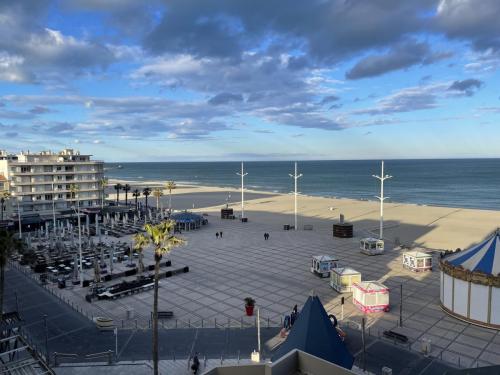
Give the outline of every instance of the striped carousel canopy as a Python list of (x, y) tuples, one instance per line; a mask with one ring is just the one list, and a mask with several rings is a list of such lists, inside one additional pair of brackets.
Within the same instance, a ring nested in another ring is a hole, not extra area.
[(496, 275), (500, 274), (500, 230), (497, 229), (495, 233), (480, 243), (468, 249), (446, 257), (446, 261), (456, 267), (461, 266), (465, 269), (472, 271), (480, 271), (487, 274)]

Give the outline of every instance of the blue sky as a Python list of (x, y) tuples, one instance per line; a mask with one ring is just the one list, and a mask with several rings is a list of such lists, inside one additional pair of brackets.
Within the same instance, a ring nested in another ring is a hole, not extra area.
[(381, 0), (362, 1), (218, 0), (191, 1), (187, 0), (77, 0), (69, 1), (25, 0), (18, 2), (0, 1), (0, 148), (11, 151), (74, 148), (108, 161), (273, 160), (500, 157), (500, 22), (500, 2), (493, 0), (423, 0), (415, 1)]

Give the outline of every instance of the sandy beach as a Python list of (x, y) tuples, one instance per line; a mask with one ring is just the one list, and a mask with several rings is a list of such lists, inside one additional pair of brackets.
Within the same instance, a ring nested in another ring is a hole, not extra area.
[[(389, 242), (398, 242), (411, 247), (419, 247), (436, 250), (465, 248), (481, 240), (500, 225), (500, 211), (429, 206), (386, 202), (384, 206), (384, 238)], [(331, 231), (333, 223), (338, 220), (340, 214), (344, 214), (346, 220), (352, 222), (357, 236), (374, 234), (378, 232), (379, 218), (379, 203), (375, 201), (365, 201), (349, 199), (339, 199), (301, 195), (298, 200), (299, 228), (306, 224), (313, 224), (318, 231)], [(240, 213), (241, 193), (239, 189), (196, 185), (178, 185), (172, 192), (172, 205), (175, 210), (193, 209), (200, 212), (215, 213), (228, 202), (235, 210), (235, 215)], [(293, 195), (245, 189), (245, 212), (253, 219), (277, 228), (285, 224), (293, 223)], [(109, 199), (117, 196), (112, 187), (115, 183), (128, 184), (141, 190), (147, 186), (153, 188), (163, 185), (156, 181), (136, 181), (110, 180), (108, 189)], [(164, 190), (160, 205), (168, 207), (168, 191)], [(150, 196), (148, 200), (150, 205), (156, 205), (156, 198)], [(126, 199), (123, 191), (120, 195), (120, 200)], [(129, 201), (132, 196), (129, 191)]]

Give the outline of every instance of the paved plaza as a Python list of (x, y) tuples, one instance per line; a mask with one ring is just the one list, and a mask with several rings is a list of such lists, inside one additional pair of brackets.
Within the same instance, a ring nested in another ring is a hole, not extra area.
[[(411, 350), (419, 352), (422, 338), (432, 340), (431, 355), (462, 367), (480, 366), (500, 363), (500, 335), (498, 331), (480, 328), (449, 317), (439, 308), (439, 273), (436, 253), (433, 272), (415, 273), (402, 268), (402, 252), (391, 247), (383, 255), (372, 257), (359, 253), (359, 238), (368, 234), (367, 229), (377, 226), (369, 222), (363, 229), (355, 226), (356, 239), (339, 239), (331, 237), (331, 220), (299, 217), (300, 224), (313, 224), (313, 230), (284, 231), (283, 224), (292, 222), (290, 215), (270, 214), (256, 210), (259, 202), (255, 202), (253, 211), (248, 212), (249, 222), (244, 224), (237, 220), (221, 220), (216, 211), (208, 209), (198, 211), (208, 213), (209, 224), (198, 231), (182, 233), (188, 244), (176, 249), (166, 258), (172, 260), (172, 268), (188, 266), (191, 271), (161, 280), (158, 309), (174, 311), (174, 318), (163, 322), (165, 328), (184, 327), (237, 327), (254, 325), (254, 318), (245, 317), (243, 299), (248, 296), (255, 298), (264, 326), (279, 326), (285, 314), (289, 314), (295, 303), (300, 308), (312, 291), (318, 295), (329, 313), (341, 317), (341, 296), (347, 297), (344, 307), (344, 324), (355, 327), (360, 325), (363, 314), (353, 306), (350, 294), (340, 295), (329, 286), (328, 279), (322, 279), (309, 272), (311, 255), (334, 255), (340, 259), (339, 263), (361, 271), (363, 280), (379, 280), (390, 288), (391, 312), (366, 315), (370, 336), (381, 336), (384, 330), (392, 329), (409, 337)], [(112, 301), (96, 301), (87, 304), (84, 299), (85, 291), (78, 287), (63, 289), (51, 286), (54, 292), (87, 317), (106, 316), (114, 319), (118, 326), (141, 329), (149, 327), (153, 292), (150, 291)], [(401, 283), (403, 287), (403, 327), (398, 327)], [(146, 251), (145, 264), (153, 264), (151, 251)], [(263, 232), (270, 232), (270, 239), (265, 242)], [(217, 239), (215, 233), (223, 231), (223, 239)], [(131, 242), (131, 237), (122, 237), (120, 241)], [(126, 265), (115, 263), (116, 271)], [(92, 270), (88, 270), (87, 278), (92, 278)]]

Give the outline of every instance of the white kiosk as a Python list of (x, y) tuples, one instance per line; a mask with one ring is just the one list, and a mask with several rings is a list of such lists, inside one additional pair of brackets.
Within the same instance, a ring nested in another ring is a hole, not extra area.
[(368, 237), (370, 238), (363, 238), (360, 242), (360, 249), (362, 253), (369, 255), (378, 255), (383, 253), (384, 251), (384, 241), (379, 239)]
[(352, 285), (355, 283), (361, 282), (361, 273), (349, 267), (341, 267), (337, 268), (333, 268), (330, 273), (330, 286), (334, 289), (340, 293), (351, 293)]
[(330, 277), (330, 272), (332, 268), (336, 268), (337, 266), (338, 259), (334, 257), (327, 255), (320, 255), (314, 256), (312, 258), (310, 271), (322, 277)]
[(389, 289), (383, 284), (377, 281), (365, 281), (363, 282), (356, 283), (352, 285), (353, 298), (353, 302), (359, 309), (365, 313), (380, 312), (385, 312), (389, 311)]
[(403, 267), (416, 272), (427, 271), (432, 271), (432, 254), (425, 252), (416, 250), (403, 253)]

